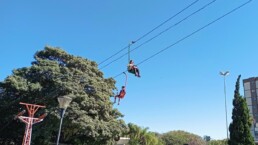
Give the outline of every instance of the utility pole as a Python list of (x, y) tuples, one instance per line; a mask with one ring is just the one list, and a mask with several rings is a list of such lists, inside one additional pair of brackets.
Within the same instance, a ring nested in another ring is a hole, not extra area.
[(34, 115), (39, 108), (45, 108), (45, 106), (38, 105), (25, 103), (20, 102), (19, 104), (24, 105), (25, 105), (28, 112), (29, 117), (23, 116), (18, 116), (19, 119), (26, 124), (26, 127), (24, 136), (22, 145), (30, 145), (31, 141), (32, 127), (33, 124), (43, 121), (43, 120), (46, 116), (47, 115), (46, 113), (42, 115), (38, 118), (34, 118)]

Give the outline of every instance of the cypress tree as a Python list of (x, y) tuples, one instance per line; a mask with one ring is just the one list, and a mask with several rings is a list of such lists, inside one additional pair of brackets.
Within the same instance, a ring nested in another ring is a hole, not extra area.
[(230, 139), (228, 140), (228, 144), (231, 145), (255, 145), (254, 139), (251, 134), (250, 130), (251, 124), (251, 119), (249, 113), (249, 111), (247, 105), (246, 100), (240, 95), (239, 90), (240, 79), (241, 75), (239, 75), (236, 83), (235, 88), (233, 103), (232, 120), (232, 121), (229, 127), (230, 135)]

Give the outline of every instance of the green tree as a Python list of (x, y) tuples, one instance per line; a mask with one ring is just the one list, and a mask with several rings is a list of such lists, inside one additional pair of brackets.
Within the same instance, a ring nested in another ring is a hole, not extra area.
[(212, 140), (208, 142), (208, 145), (227, 145), (227, 140), (225, 139), (223, 140)]
[(70, 105), (67, 109), (63, 123), (60, 142), (78, 145), (94, 144), (98, 145), (113, 144), (115, 138), (121, 135), (127, 130), (127, 126), (121, 118), (122, 114), (117, 109), (113, 109), (113, 105), (109, 97), (113, 95), (113, 89), (115, 89), (115, 80), (111, 78), (104, 79), (102, 72), (97, 69), (97, 64), (93, 61), (71, 55), (60, 49), (47, 46), (44, 50), (37, 52), (34, 57), (35, 59), (30, 67), (25, 67), (13, 70), (13, 74), (9, 76), (2, 82), (0, 82), (0, 125), (0, 144), (10, 144), (11, 141), (17, 144), (21, 144), (25, 128), (25, 124), (13, 119), (14, 115), (21, 111), (21, 106), (18, 102), (24, 102), (34, 104), (46, 105), (46, 109), (39, 110), (38, 114), (42, 114), (44, 110), (48, 115), (42, 122), (33, 126), (32, 144), (42, 145), (46, 145), (56, 141), (60, 119), (59, 115), (57, 97), (65, 95), (72, 95), (72, 101)]
[(255, 145), (254, 140), (254, 139), (251, 134), (250, 130), (251, 124), (251, 118), (249, 114), (249, 112), (246, 101), (241, 95), (240, 97), (239, 89), (240, 79), (241, 75), (239, 75), (235, 86), (234, 97), (233, 102), (232, 121), (229, 127), (230, 134), (230, 138), (228, 142), (229, 145)]
[(151, 132), (148, 131), (148, 128), (142, 128), (134, 124), (130, 123), (128, 124), (129, 130), (128, 135), (130, 139), (129, 144), (130, 145), (163, 145), (162, 141), (159, 138), (155, 133)]
[(181, 145), (185, 144), (192, 145), (204, 145), (206, 144), (204, 140), (201, 137), (194, 134), (183, 131), (169, 131), (171, 132), (164, 133), (161, 138), (162, 138), (162, 139), (165, 143), (167, 145)]

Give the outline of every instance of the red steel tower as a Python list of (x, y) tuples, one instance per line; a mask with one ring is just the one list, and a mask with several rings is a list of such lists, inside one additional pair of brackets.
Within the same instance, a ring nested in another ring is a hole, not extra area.
[(18, 116), (19, 119), (26, 124), (26, 127), (24, 136), (22, 145), (30, 145), (31, 141), (32, 127), (33, 124), (43, 121), (44, 117), (45, 119), (46, 114), (41, 115), (39, 118), (34, 118), (34, 115), (39, 108), (45, 108), (45, 106), (38, 105), (25, 103), (20, 102), (21, 105), (25, 105), (28, 112), (29, 117), (23, 116)]

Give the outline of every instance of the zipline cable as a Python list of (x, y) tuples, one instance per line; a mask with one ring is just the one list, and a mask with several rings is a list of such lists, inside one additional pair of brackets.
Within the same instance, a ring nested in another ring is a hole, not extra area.
[[(189, 8), (199, 1), (200, 0), (196, 0), (190, 4), (186, 7), (182, 9), (182, 10), (178, 12), (168, 19), (157, 26), (142, 36), (133, 42), (135, 42), (135, 43), (139, 41), (154, 31), (165, 24), (166, 23), (174, 18)], [(97, 64), (99, 65), (103, 64), (105, 62), (118, 54), (124, 50), (128, 48), (128, 46), (125, 47), (121, 49), (117, 52), (112, 55), (99, 63)]]
[[(227, 16), (232, 13), (236, 11), (246, 5), (252, 1), (253, 0), (250, 0), (240, 5), (226, 13), (212, 21), (203, 26), (189, 34), (184, 37), (180, 39), (174, 43), (164, 48), (156, 53), (145, 59), (136, 65), (140, 65), (145, 62), (159, 54), (172, 47), (181, 42), (197, 33), (211, 25)], [(113, 77), (114, 78), (115, 78), (121, 75), (122, 73), (123, 75), (123, 72)]]
[(128, 54), (128, 56), (130, 56), (130, 52), (131, 52), (139, 48), (148, 43), (162, 34), (166, 32), (172, 28), (173, 28), (181, 23), (185, 21), (194, 15), (206, 8), (218, 0), (214, 0), (210, 2), (205, 5), (192, 13), (182, 19), (169, 27), (159, 33), (153, 37), (147, 40), (138, 46), (131, 50), (130, 49), (130, 44), (128, 47), (129, 51), (126, 53), (125, 53), (119, 57), (115, 59), (107, 64), (101, 67), (100, 70), (101, 70), (106, 67), (117, 61), (122, 58)]
[(141, 37), (134, 41), (136, 42), (142, 39), (148, 35), (152, 32), (154, 31), (165, 24), (166, 23), (171, 20), (175, 17), (189, 8), (199, 1), (200, 0), (197, 0), (195, 1), (180, 11), (165, 21), (159, 25), (152, 29), (152, 30), (145, 34)]

